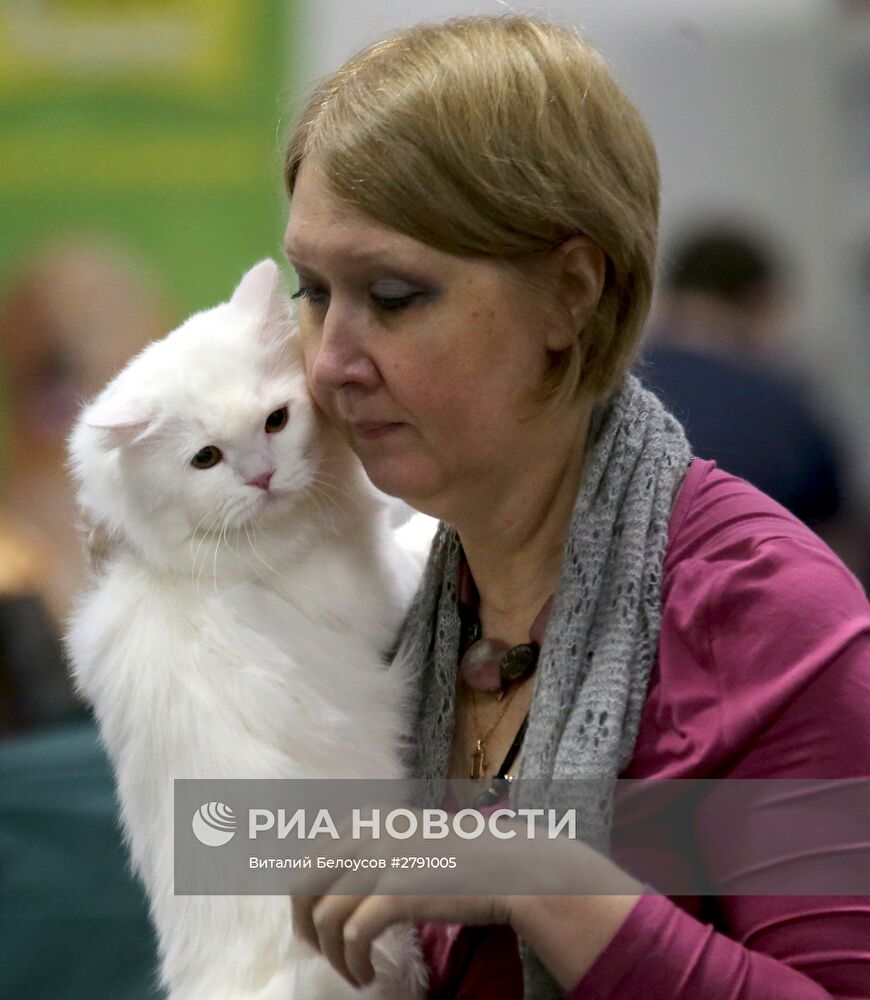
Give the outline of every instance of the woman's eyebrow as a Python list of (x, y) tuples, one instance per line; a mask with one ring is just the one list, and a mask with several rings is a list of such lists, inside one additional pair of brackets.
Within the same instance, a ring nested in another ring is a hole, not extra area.
[[(370, 250), (357, 247), (348, 247), (346, 248), (336, 248), (328, 251), (328, 255), (334, 259), (345, 260), (350, 263), (374, 263), (391, 267), (395, 262), (396, 257), (395, 252), (381, 249)], [(304, 250), (298, 252), (290, 242), (286, 241), (284, 245), (284, 253), (290, 263), (301, 265), (306, 254)]]
[(284, 255), (292, 263), (304, 264), (308, 260), (314, 268), (317, 261), (336, 261), (349, 264), (373, 264), (381, 266), (403, 266), (418, 270), (427, 265), (427, 260), (419, 261), (419, 255), (410, 240), (406, 247), (401, 239), (395, 242), (378, 234), (372, 234), (362, 240), (352, 234), (334, 232), (326, 234), (308, 231), (315, 228), (306, 226), (305, 231), (285, 229), (283, 244)]
[[(352, 266), (369, 266), (374, 265), (384, 269), (393, 275), (414, 284), (427, 285), (431, 284), (432, 278), (427, 278), (418, 269), (397, 261), (395, 254), (383, 251), (354, 250), (347, 254), (337, 253), (332, 256), (341, 260)], [(284, 250), (288, 261), (296, 271), (315, 275), (319, 272), (316, 265), (304, 263), (304, 254), (297, 256), (292, 245), (286, 244)]]
[[(398, 262), (394, 253), (378, 250), (362, 250), (355, 248), (342, 251), (330, 251), (329, 256), (332, 260), (351, 265), (373, 264), (377, 266), (395, 269), (400, 269), (405, 266)], [(305, 264), (305, 253), (300, 253), (291, 246), (285, 245), (284, 254), (289, 262), (295, 267), (317, 269), (316, 264)]]

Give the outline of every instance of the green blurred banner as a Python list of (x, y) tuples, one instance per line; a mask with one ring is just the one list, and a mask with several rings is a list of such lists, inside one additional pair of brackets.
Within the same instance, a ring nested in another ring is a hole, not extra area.
[(250, 262), (279, 252), (284, 207), (280, 182), (280, 133), (290, 114), (287, 81), (292, 62), (292, 12), (285, 0), (173, 0), (11, 0), (0, 7), (0, 284), (14, 265), (56, 237), (78, 234), (110, 234), (149, 261), (181, 314), (222, 299)]

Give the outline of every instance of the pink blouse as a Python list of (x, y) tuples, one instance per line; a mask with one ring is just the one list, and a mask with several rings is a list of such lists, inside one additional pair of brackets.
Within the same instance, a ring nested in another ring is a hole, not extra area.
[[(860, 585), (818, 538), (771, 499), (708, 461), (693, 461), (671, 517), (664, 571), (659, 649), (642, 714), (634, 756), (620, 778), (809, 778), (870, 777), (870, 606)], [(821, 1000), (828, 997), (870, 999), (870, 896), (764, 896), (670, 897), (653, 894), (642, 896), (596, 961), (568, 995), (573, 1000)], [(428, 924), (419, 929), (431, 976), (430, 998), (521, 1000), (523, 989), (516, 939), (510, 928)], [(717, 869), (715, 844), (697, 844), (711, 882), (728, 873)], [(614, 819), (614, 841), (631, 844), (631, 829), (621, 829), (619, 808)]]

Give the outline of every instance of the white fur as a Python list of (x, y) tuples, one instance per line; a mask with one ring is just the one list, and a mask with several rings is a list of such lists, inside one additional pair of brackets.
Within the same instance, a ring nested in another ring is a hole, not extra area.
[[(387, 516), (348, 448), (315, 416), (274, 261), (263, 261), (247, 273), (231, 301), (193, 317), (136, 357), (83, 412), (71, 436), (70, 455), (84, 513), (114, 539), (110, 557), (81, 599), (66, 636), (77, 687), (94, 706), (105, 745), (113, 761), (132, 860), (146, 887), (159, 940), (162, 979), (173, 1000), (309, 1000), (351, 996), (411, 998), (422, 990), (422, 966), (409, 928), (394, 928), (381, 938), (375, 955), (378, 981), (363, 994), (353, 990), (320, 959), (291, 939), (289, 900), (282, 896), (173, 896), (172, 778), (400, 777), (399, 749), (406, 732), (406, 680), (397, 665), (385, 669), (380, 655), (391, 646), (420, 569), (404, 556), (390, 534)], [(211, 469), (195, 469), (190, 458), (208, 444), (220, 447), (225, 458)], [(282, 432), (265, 433), (267, 414), (287, 404), (290, 418)], [(269, 491), (245, 482), (274, 466)]]

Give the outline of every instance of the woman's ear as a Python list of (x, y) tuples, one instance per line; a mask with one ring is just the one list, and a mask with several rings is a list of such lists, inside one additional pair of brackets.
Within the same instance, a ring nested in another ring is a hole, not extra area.
[(606, 259), (603, 250), (587, 237), (580, 236), (570, 238), (553, 250), (553, 262), (558, 296), (572, 321), (550, 329), (547, 336), (547, 348), (552, 351), (564, 351), (572, 347), (581, 330), (585, 327), (597, 308), (603, 291), (606, 269)]

